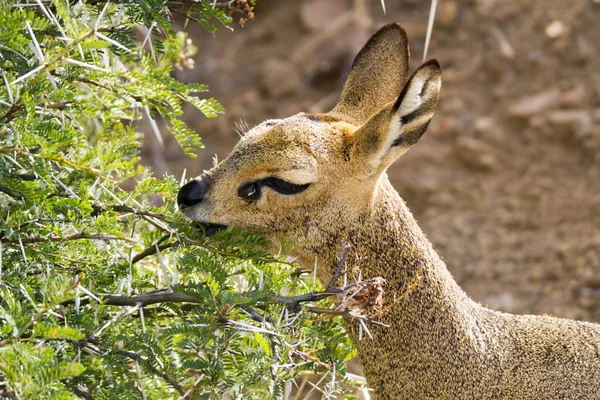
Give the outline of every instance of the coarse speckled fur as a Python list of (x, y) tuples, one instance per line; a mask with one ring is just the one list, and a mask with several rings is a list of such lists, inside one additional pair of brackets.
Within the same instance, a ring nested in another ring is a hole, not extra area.
[[(408, 80), (408, 43), (403, 29), (394, 23), (378, 31), (357, 56), (338, 105), (330, 113), (311, 115), (301, 113), (286, 119), (266, 121), (247, 133), (226, 160), (204, 176), (210, 185), (201, 202), (183, 211), (190, 219), (221, 224), (232, 224), (276, 238), (282, 236), (294, 243), (296, 254), (304, 265), (311, 266), (317, 260), (319, 278), (326, 282), (331, 278), (341, 242), (351, 246), (351, 259), (360, 259), (359, 265), (363, 279), (381, 276), (385, 278), (385, 302), (390, 305), (419, 277), (419, 285), (384, 313), (382, 320), (391, 327), (370, 326), (373, 339), (358, 340), (356, 323), (347, 321), (369, 384), (376, 399), (600, 399), (600, 325), (544, 316), (519, 316), (492, 311), (472, 301), (458, 286), (397, 193), (389, 183), (385, 169), (420, 138), (433, 114), (439, 95), (441, 76), (439, 65), (434, 61), (425, 64)], [(237, 190), (245, 183), (272, 176), (300, 185), (310, 183), (309, 189), (294, 195), (283, 195), (265, 186), (258, 200), (250, 202), (241, 198)]]

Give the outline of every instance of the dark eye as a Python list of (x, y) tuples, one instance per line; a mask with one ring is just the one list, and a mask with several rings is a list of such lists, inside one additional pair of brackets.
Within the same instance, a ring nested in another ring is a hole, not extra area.
[(242, 185), (238, 190), (238, 195), (243, 199), (249, 202), (255, 201), (259, 199), (261, 195), (261, 187), (259, 181), (252, 182)]
[(300, 185), (301, 184), (296, 184), (280, 179), (272, 177), (268, 177), (260, 181), (263, 185), (267, 186), (280, 193), (281, 194), (289, 195), (296, 194), (302, 192), (308, 188), (310, 184), (309, 183)]
[(261, 195), (262, 186), (266, 186), (281, 194), (288, 195), (296, 194), (305, 191), (310, 185), (310, 183), (304, 184), (296, 184), (277, 178), (269, 177), (242, 185), (238, 190), (238, 195), (243, 199), (249, 202), (253, 202), (259, 199)]

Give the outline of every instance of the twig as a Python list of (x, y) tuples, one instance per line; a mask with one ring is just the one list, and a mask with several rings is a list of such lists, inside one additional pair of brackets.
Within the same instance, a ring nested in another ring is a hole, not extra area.
[(149, 246), (143, 251), (135, 256), (132, 260), (132, 264), (134, 264), (149, 256), (153, 255), (157, 253), (157, 246), (159, 251), (163, 251), (176, 245), (179, 242), (174, 242), (161, 245), (160, 243), (169, 238), (169, 235), (165, 235), (153, 244)]
[(334, 308), (333, 309), (327, 308), (322, 308), (310, 306), (306, 306), (305, 309), (310, 312), (318, 314), (327, 314), (337, 316), (341, 316), (353, 319), (363, 320), (364, 321), (376, 325), (388, 328), (390, 327), (390, 325), (374, 320), (370, 318), (358, 316), (354, 314), (348, 309), (339, 310)]
[(266, 317), (262, 315), (253, 308), (251, 307), (245, 306), (241, 306), (242, 309), (247, 312), (251, 319), (255, 320), (254, 321), (262, 323), (266, 321), (271, 322), (269, 317)]
[(77, 395), (77, 396), (86, 400), (93, 400), (93, 396), (89, 392), (82, 390), (75, 386), (74, 387), (70, 387), (68, 386), (71, 391)]
[[(78, 45), (85, 40), (94, 34), (95, 30), (93, 29), (72, 42), (70, 46), (66, 46), (64, 50), (52, 60), (45, 62), (38, 67), (22, 76), (11, 83), (11, 85), (24, 79), (32, 75), (37, 74), (22, 91), (25, 93), (30, 92), (31, 88), (35, 85), (39, 76), (38, 72), (46, 70), (51, 66), (63, 59), (63, 58), (71, 49), (73, 45)], [(13, 119), (15, 114), (19, 109), (22, 97), (19, 97), (13, 104), (11, 107), (0, 119), (5, 124), (9, 122)]]
[(3, 382), (1, 383), (0, 384), (4, 387), (0, 387), (0, 398), (5, 399), (19, 399), (19, 397), (13, 392), (8, 390), (5, 383)]
[[(126, 357), (138, 362), (141, 362), (144, 366), (146, 368), (169, 384), (182, 395), (185, 393), (181, 384), (180, 384), (164, 372), (154, 367), (144, 358), (139, 354), (122, 349), (107, 349), (111, 353), (118, 354)], [(65, 340), (81, 348), (84, 348), (91, 344), (97, 347), (101, 347), (101, 345), (97, 339), (93, 338), (86, 338), (85, 340), (79, 341)]]
[(337, 267), (327, 287), (328, 290), (334, 288), (337, 281), (341, 275), (342, 269), (346, 261), (349, 251), (351, 247), (349, 244), (344, 246), (342, 242), (340, 253), (340, 256), (338, 256), (338, 262)]
[[(228, 0), (230, 1), (213, 2), (209, 5), (214, 9), (220, 9), (225, 10), (236, 11), (248, 15), (243, 9), (233, 6), (239, 1), (235, 0)], [(180, 1), (173, 1), (169, 2), (169, 5), (189, 6), (197, 3), (197, 1), (193, 0), (190, 1), (182, 0)], [(178, 10), (170, 9), (173, 11), (179, 13), (182, 9)]]
[(20, 149), (14, 148), (0, 148), (0, 153), (5, 154), (11, 154), (16, 153), (25, 157), (37, 158), (57, 162), (57, 163), (66, 165), (74, 169), (82, 170), (93, 174), (106, 181), (113, 183), (115, 182), (113, 179), (103, 176), (100, 171), (90, 167), (82, 165), (78, 165), (72, 162), (61, 157), (54, 157), (41, 154), (33, 153), (25, 151)]
[(107, 235), (97, 234), (88, 234), (84, 232), (80, 232), (71, 236), (63, 237), (56, 237), (44, 238), (40, 237), (26, 238), (22, 238), (21, 241), (12, 239), (2, 239), (7, 243), (18, 243), (20, 242), (24, 244), (38, 243), (49, 242), (62, 242), (74, 240), (87, 239), (99, 240), (108, 241), (116, 240), (125, 241), (132, 243), (137, 243), (132, 239), (119, 237)]
[[(117, 306), (135, 306), (139, 305), (144, 306), (161, 303), (185, 303), (204, 304), (202, 300), (177, 291), (170, 291), (166, 289), (161, 289), (142, 294), (130, 296), (126, 295), (106, 294), (94, 293), (95, 296), (102, 299), (105, 304)], [(368, 280), (354, 283), (342, 288), (331, 288), (325, 291), (294, 296), (290, 296), (268, 295), (268, 299), (274, 302), (285, 304), (290, 308), (294, 309), (301, 306), (301, 303), (319, 301), (332, 296), (346, 293), (353, 289), (370, 284), (376, 284), (380, 282), (382, 278), (375, 278)], [(254, 320), (265, 319), (261, 314), (253, 315), (251, 308), (245, 308)], [(244, 296), (252, 297), (258, 295), (257, 291), (243, 293)], [(72, 302), (72, 300), (62, 303), (65, 304)], [(317, 313), (316, 307), (311, 310)], [(338, 312), (330, 312), (333, 314)]]
[(199, 299), (185, 294), (174, 291), (175, 292), (168, 292), (166, 290), (159, 292), (152, 292), (138, 295), (130, 296), (111, 294), (96, 294), (96, 296), (101, 297), (105, 303), (105, 304), (117, 306), (135, 306), (139, 303), (143, 306), (160, 303), (194, 303), (198, 304), (202, 303)]
[(25, 197), (21, 194), (18, 194), (13, 191), (9, 188), (2, 185), (0, 185), (0, 192), (2, 192), (11, 197), (17, 200), (23, 200), (24, 198)]
[(25, 231), (26, 228), (33, 224), (42, 223), (58, 224), (69, 223), (82, 222), (82, 220), (78, 220), (74, 219), (73, 220), (64, 218), (60, 219), (48, 218), (35, 218), (35, 219), (21, 223), (18, 227), (18, 229), (16, 229), (12, 228), (21, 232)]

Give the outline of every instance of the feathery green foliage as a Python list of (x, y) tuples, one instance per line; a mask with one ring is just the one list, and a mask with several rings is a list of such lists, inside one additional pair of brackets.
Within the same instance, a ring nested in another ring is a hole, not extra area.
[(282, 398), (290, 382), (304, 370), (335, 378), (326, 395), (342, 392), (338, 382), (346, 381), (344, 362), (354, 354), (339, 319), (290, 310), (281, 302), (272, 301), (272, 294), (310, 292), (312, 281), (299, 277), (299, 268), (265, 252), (266, 239), (230, 228), (209, 238), (178, 213), (174, 202), (180, 183), (172, 176), (157, 178), (138, 162), (143, 134), (136, 122), (146, 118), (154, 128), (148, 139), (165, 134), (152, 122), (159, 117), (190, 158), (202, 145), (200, 139), (181, 119), (183, 104), (190, 103), (211, 119), (224, 111), (216, 100), (205, 97), (206, 85), (180, 83), (169, 74), (175, 66), (188, 66), (196, 50), (185, 34), (174, 30), (171, 16), (181, 14), (212, 32), (231, 23), (228, 7), (244, 8), (246, 1), (221, 2), (213, 9), (213, 1), (127, 1), (123, 2), (47, 0), (23, 2), (0, 0), (0, 398), (47, 399), (219, 398), (228, 393), (232, 398)]

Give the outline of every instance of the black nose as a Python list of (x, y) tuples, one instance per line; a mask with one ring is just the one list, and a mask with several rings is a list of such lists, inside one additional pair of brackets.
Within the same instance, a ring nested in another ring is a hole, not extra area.
[(177, 197), (177, 201), (181, 209), (184, 209), (190, 207), (199, 203), (203, 200), (210, 187), (211, 183), (211, 179), (207, 175), (203, 175), (195, 179), (182, 186), (179, 192)]

